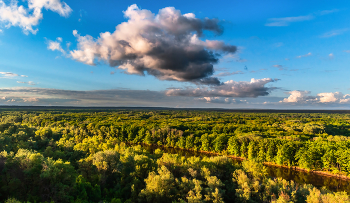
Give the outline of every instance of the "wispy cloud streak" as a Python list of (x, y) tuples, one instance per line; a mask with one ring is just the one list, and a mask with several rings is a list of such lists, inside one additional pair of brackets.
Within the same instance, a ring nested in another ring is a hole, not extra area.
[(290, 17), (278, 18), (272, 18), (268, 19), (269, 22), (264, 25), (266, 26), (288, 26), (292, 23), (295, 22), (299, 22), (306, 21), (314, 19), (314, 16), (312, 15), (309, 15), (305, 16)]

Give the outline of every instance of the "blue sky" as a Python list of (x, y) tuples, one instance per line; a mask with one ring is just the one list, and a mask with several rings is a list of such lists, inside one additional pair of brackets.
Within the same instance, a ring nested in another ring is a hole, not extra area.
[(350, 62), (350, 43), (348, 39), (350, 35), (350, 2), (344, 1), (175, 1), (140, 1), (90, 0), (86, 1), (34, 0), (18, 1), (0, 0), (0, 105), (56, 105), (79, 106), (146, 106), (228, 108), (279, 108), (348, 109), (350, 102), (349, 66)]

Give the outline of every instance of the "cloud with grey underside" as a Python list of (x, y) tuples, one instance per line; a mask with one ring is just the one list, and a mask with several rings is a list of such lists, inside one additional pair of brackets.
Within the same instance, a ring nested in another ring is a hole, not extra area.
[(66, 105), (86, 105), (107, 106), (105, 105), (118, 106), (137, 106), (141, 105), (148, 106), (161, 106), (163, 102), (168, 103), (172, 103), (175, 99), (166, 96), (163, 91), (137, 90), (122, 89), (100, 90), (92, 90), (88, 91), (70, 90), (44, 88), (22, 87), (16, 87), (14, 88), (0, 88), (0, 97), (2, 102), (23, 103), (24, 101), (31, 102), (36, 105), (45, 105), (49, 104)]
[(250, 82), (246, 81), (241, 81), (237, 82), (232, 80), (224, 82), (221, 86), (214, 86), (210, 87), (202, 86), (195, 88), (191, 87), (176, 89), (170, 89), (165, 92), (169, 96), (175, 96), (196, 97), (242, 97), (240, 98), (248, 97), (252, 97), (254, 98), (260, 96), (267, 96), (271, 91), (276, 89), (276, 87), (267, 87), (266, 84), (280, 80), (278, 79), (273, 79), (269, 78), (257, 79), (252, 78)]
[(172, 7), (167, 7), (159, 10), (159, 14), (155, 14), (148, 10), (144, 9), (140, 9), (134, 4), (129, 7), (124, 11), (124, 15), (128, 20), (116, 26), (116, 30), (112, 33), (108, 32), (100, 33), (100, 36), (96, 39), (89, 35), (82, 36), (76, 30), (72, 31), (78, 42), (77, 49), (70, 51), (70, 56), (77, 61), (90, 65), (96, 65), (102, 62), (106, 62), (109, 66), (124, 70), (126, 74), (152, 75), (161, 80), (170, 80), (209, 85), (221, 85), (222, 83), (214, 75), (214, 65), (218, 63), (221, 56), (236, 53), (237, 47), (218, 40), (212, 40), (204, 39), (204, 32), (209, 32), (219, 35), (223, 33), (223, 29), (218, 19), (198, 18), (192, 13), (183, 14), (178, 10)]
[[(236, 81), (228, 81), (219, 86), (211, 86), (199, 85), (197, 89), (178, 89), (176, 88), (163, 91), (141, 90), (122, 89), (99, 90), (93, 90), (85, 91), (44, 88), (26, 87), (0, 88), (0, 102), (4, 103), (21, 104), (25, 105), (31, 103), (35, 105), (53, 105), (108, 106), (175, 106), (179, 104), (186, 106), (191, 106), (195, 105), (194, 100), (202, 103), (241, 104), (240, 100), (235, 100), (234, 97), (248, 97), (255, 98), (255, 97), (268, 95), (270, 91), (274, 90), (274, 87), (266, 87), (265, 85), (271, 82), (277, 81), (277, 79), (263, 78), (265, 79), (252, 79), (250, 82), (246, 81), (234, 82)], [(205, 101), (201, 99), (196, 98), (204, 97)]]

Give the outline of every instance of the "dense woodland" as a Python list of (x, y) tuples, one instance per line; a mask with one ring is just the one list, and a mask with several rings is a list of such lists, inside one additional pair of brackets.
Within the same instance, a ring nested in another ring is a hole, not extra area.
[[(59, 111), (1, 111), (0, 136), (0, 202), (161, 202), (190, 202), (194, 203), (205, 202), (273, 202), (278, 203), (301, 202), (315, 203), (350, 202), (349, 196), (344, 192), (335, 193), (323, 188), (318, 189), (311, 185), (299, 185), (291, 181), (268, 177), (263, 162), (287, 166), (295, 166), (309, 170), (316, 170), (348, 176), (350, 175), (350, 114), (284, 113), (253, 113), (159, 110), (126, 110), (93, 112), (88, 110), (70, 111)], [(209, 157), (184, 157), (177, 154), (168, 154), (159, 149), (152, 153), (137, 144), (152, 145), (218, 153), (223, 156)], [(246, 158), (242, 165), (235, 165), (227, 155)]]

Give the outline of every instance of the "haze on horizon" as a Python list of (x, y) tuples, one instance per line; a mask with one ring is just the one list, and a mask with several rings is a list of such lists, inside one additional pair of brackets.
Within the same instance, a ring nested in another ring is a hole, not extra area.
[(227, 108), (324, 109), (348, 109), (350, 105), (350, 86), (348, 81), (350, 58), (350, 29), (349, 1), (281, 1), (271, 0), (262, 2), (254, 1), (186, 1), (126, 1), (36, 0), (17, 1), (13, 0), (0, 0), (0, 105), (101, 106), (170, 107)]

